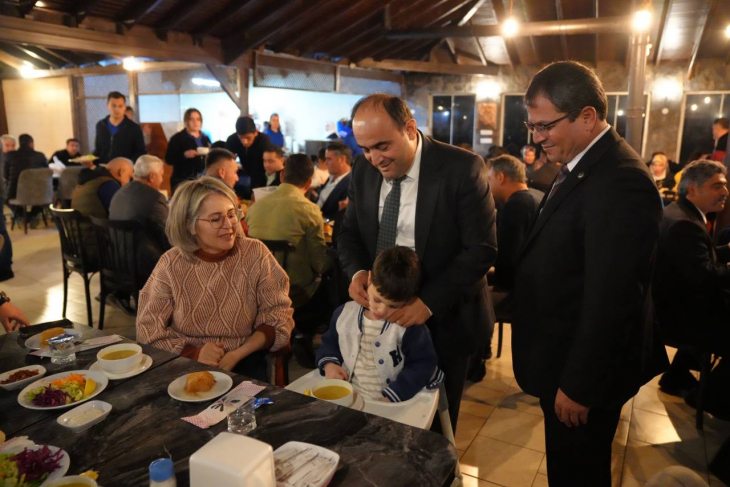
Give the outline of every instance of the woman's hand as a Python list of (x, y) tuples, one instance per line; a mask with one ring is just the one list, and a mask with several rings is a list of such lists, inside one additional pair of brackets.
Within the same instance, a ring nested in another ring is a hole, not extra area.
[(187, 150), (184, 152), (184, 156), (187, 158), (193, 158), (198, 157), (199, 154), (198, 154), (197, 150), (194, 150), (190, 149), (192, 150)]
[(205, 364), (216, 366), (218, 366), (220, 361), (224, 356), (226, 354), (223, 348), (224, 344), (221, 342), (216, 343), (206, 343), (201, 349), (198, 357), (198, 361)]
[(20, 309), (19, 309), (8, 301), (1, 306), (0, 307), (0, 321), (8, 334), (22, 326), (27, 326), (29, 322)]
[(226, 371), (232, 371), (235, 366), (248, 355), (243, 347), (237, 349), (226, 353), (220, 361), (218, 367)]
[(338, 379), (348, 381), (349, 377), (346, 371), (340, 366), (332, 362), (325, 364), (324, 368), (325, 374), (326, 379)]

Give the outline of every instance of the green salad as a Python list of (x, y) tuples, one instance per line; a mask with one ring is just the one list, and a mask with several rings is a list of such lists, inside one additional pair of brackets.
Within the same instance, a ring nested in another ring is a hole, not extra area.
[(0, 454), (0, 487), (38, 487), (48, 478), (51, 473), (60, 467), (60, 461), (63, 455), (61, 449), (54, 453), (46, 446), (32, 450), (25, 448), (21, 453), (5, 454)]

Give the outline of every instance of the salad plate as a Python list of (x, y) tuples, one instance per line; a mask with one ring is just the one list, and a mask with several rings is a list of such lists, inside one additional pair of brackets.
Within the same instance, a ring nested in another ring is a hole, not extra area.
[(26, 481), (21, 485), (29, 487), (40, 487), (64, 476), (70, 467), (70, 458), (67, 452), (55, 446), (41, 445), (35, 445), (30, 447), (16, 446), (0, 451), (0, 472), (7, 476), (4, 477), (6, 485), (17, 485), (9, 482), (18, 481), (21, 474), (26, 474)]
[(50, 410), (66, 408), (78, 405), (100, 394), (108, 386), (109, 380), (103, 373), (86, 370), (74, 370), (52, 375), (39, 380), (25, 387), (18, 396), (18, 403), (25, 408), (37, 410)]

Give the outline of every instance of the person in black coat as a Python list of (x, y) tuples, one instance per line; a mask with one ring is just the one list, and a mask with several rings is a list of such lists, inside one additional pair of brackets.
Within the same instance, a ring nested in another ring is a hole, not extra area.
[[(727, 245), (715, 246), (707, 227), (707, 214), (722, 211), (728, 194), (726, 178), (726, 169), (721, 163), (708, 160), (700, 160), (690, 163), (685, 169), (678, 189), (679, 199), (664, 209), (657, 258), (654, 283), (654, 300), (662, 334), (670, 342), (711, 349), (715, 353), (730, 349), (730, 334), (727, 321), (730, 314), (730, 249)], [(663, 391), (677, 395), (684, 395), (698, 384), (688, 369), (694, 364), (691, 355), (680, 349), (675, 356), (670, 368), (663, 376), (659, 384)]]
[[(67, 167), (76, 166), (82, 166), (82, 164), (78, 162), (72, 162), (69, 160), (81, 156), (80, 143), (78, 139), (72, 138), (66, 141), (66, 148), (55, 152), (50, 158), (50, 162), (54, 162), (54, 159), (57, 159)], [(93, 162), (88, 163), (93, 165)]]
[(122, 157), (134, 161), (140, 156), (147, 153), (144, 141), (144, 136), (140, 126), (125, 116), (126, 102), (125, 96), (118, 92), (109, 92), (107, 100), (107, 105), (110, 115), (99, 121), (96, 126), (95, 146), (94, 155), (98, 157), (97, 164), (105, 164), (115, 158)]
[(236, 127), (236, 133), (229, 136), (226, 142), (226, 149), (237, 154), (242, 168), (239, 172), (240, 179), (235, 189), (238, 195), (246, 199), (250, 199), (252, 189), (266, 186), (266, 175), (263, 164), (263, 151), (271, 145), (269, 137), (258, 131), (253, 120), (246, 116), (237, 118)]
[(662, 209), (658, 193), (644, 161), (606, 122), (607, 98), (601, 82), (593, 72), (581, 64), (572, 61), (552, 63), (534, 76), (524, 98), (534, 142), (541, 145), (550, 160), (562, 160), (561, 172), (538, 210), (538, 216), (520, 252), (515, 277), (512, 335), (513, 366), (517, 383), (528, 394), (539, 397), (544, 415), (548, 477), (551, 486), (588, 485), (596, 487), (611, 486), (611, 447), (623, 404), (638, 392), (640, 387), (667, 367), (667, 355), (653, 320), (650, 287)]
[(18, 137), (19, 147), (17, 150), (6, 153), (3, 159), (3, 165), (4, 177), (7, 190), (6, 195), (8, 201), (12, 199), (16, 198), (19, 177), (21, 172), (27, 169), (32, 169), (48, 167), (48, 163), (45, 156), (41, 153), (34, 150), (34, 140), (29, 134), (23, 134)]
[(427, 325), (431, 333), (441, 369), (445, 375), (445, 386), (452, 426), (456, 427), (469, 356), (485, 341), (495, 321), (486, 276), (497, 255), (494, 202), (487, 181), (485, 164), (478, 155), (435, 140), (420, 133), (409, 108), (401, 98), (377, 93), (362, 99), (353, 108), (353, 126), (355, 136), (364, 153), (353, 165), (347, 210), (337, 246), (342, 267), (351, 281), (349, 295), (359, 303), (367, 307), (366, 279), (380, 248), (401, 244), (415, 250), (422, 265), (422, 282), (417, 299), (393, 313), (389, 321), (405, 327)]
[(173, 192), (180, 183), (186, 180), (195, 178), (205, 171), (205, 156), (211, 145), (209, 138), (201, 130), (203, 121), (201, 112), (194, 108), (190, 108), (185, 111), (184, 116), (185, 129), (172, 136), (168, 144), (165, 156), (165, 162), (173, 167), (173, 172), (171, 176), (171, 185)]
[(279, 146), (272, 143), (271, 145), (264, 150), (263, 157), (263, 161), (266, 177), (266, 186), (279, 186), (281, 183), (281, 174), (283, 170), (286, 159), (286, 155), (283, 149)]
[(325, 161), (329, 174), (328, 178), (324, 185), (315, 192), (314, 200), (321, 209), (325, 219), (334, 219), (339, 211), (347, 206), (348, 202), (348, 191), (351, 179), (352, 155), (350, 148), (343, 142), (337, 141), (328, 144), (325, 153)]

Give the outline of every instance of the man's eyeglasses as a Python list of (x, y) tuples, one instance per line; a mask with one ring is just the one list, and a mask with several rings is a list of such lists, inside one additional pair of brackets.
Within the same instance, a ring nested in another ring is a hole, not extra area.
[(526, 120), (524, 123), (528, 130), (533, 133), (536, 132), (541, 134), (546, 133), (551, 130), (554, 126), (563, 120), (579, 112), (583, 109), (581, 108), (568, 113), (568, 114), (553, 121), (545, 124), (534, 124)]
[(198, 220), (207, 221), (211, 225), (212, 229), (217, 230), (222, 228), (226, 220), (230, 223), (232, 227), (240, 222), (243, 217), (242, 212), (239, 207), (239, 209), (233, 210), (227, 213), (225, 216), (221, 215), (216, 215), (209, 219), (198, 218)]

